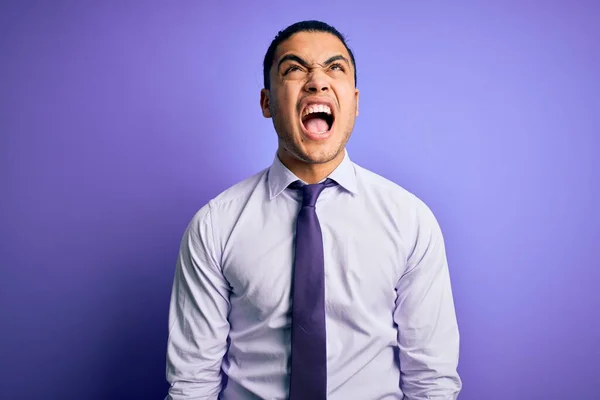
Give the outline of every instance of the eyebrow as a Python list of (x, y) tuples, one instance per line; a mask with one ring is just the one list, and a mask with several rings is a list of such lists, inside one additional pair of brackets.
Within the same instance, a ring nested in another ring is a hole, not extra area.
[[(277, 69), (279, 70), (282, 64), (287, 61), (294, 61), (302, 65), (303, 67), (308, 68), (309, 66), (308, 62), (296, 55), (292, 54), (287, 54), (280, 59), (278, 63)], [(350, 64), (346, 57), (342, 55), (335, 55), (326, 60), (322, 65), (326, 66), (336, 61), (341, 60), (345, 61), (349, 66)]]
[(325, 61), (324, 65), (328, 65), (336, 61), (340, 60), (345, 61), (349, 66), (350, 64), (350, 63), (344, 56), (340, 55), (336, 55), (329, 58), (329, 59)]

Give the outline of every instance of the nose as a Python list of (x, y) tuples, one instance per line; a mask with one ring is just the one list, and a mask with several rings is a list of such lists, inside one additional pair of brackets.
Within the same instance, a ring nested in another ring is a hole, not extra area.
[(326, 74), (318, 71), (313, 71), (309, 76), (309, 78), (305, 85), (305, 89), (307, 92), (314, 93), (326, 92), (330, 90), (330, 85)]

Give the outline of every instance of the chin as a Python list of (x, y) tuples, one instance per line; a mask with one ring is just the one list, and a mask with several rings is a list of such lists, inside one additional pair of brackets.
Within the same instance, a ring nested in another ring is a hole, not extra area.
[(298, 151), (296, 157), (301, 161), (313, 164), (320, 164), (327, 163), (337, 158), (343, 150), (343, 147), (336, 149), (316, 149), (313, 151)]
[(281, 155), (289, 159), (291, 158), (304, 163), (311, 164), (323, 164), (332, 161), (341, 155), (344, 151), (345, 141), (340, 141), (337, 136), (338, 132), (333, 131), (331, 136), (324, 140), (318, 141), (311, 140), (305, 136), (301, 128), (294, 136), (280, 136), (280, 149), (283, 150)]

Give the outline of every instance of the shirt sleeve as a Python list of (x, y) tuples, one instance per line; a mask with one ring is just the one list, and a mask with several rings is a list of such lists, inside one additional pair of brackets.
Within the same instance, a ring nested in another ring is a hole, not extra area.
[(394, 313), (394, 320), (397, 325), (400, 365), (400, 386), (407, 400), (455, 400), (461, 389), (462, 383), (457, 371), (459, 352), (459, 334), (443, 237), (439, 225), (431, 211), (422, 201), (414, 197), (416, 204), (414, 238), (406, 269), (396, 285), (397, 296)]
[(209, 203), (195, 215), (185, 231), (181, 242), (172, 289), (169, 314), (169, 336), (167, 346), (167, 362), (166, 377), (170, 385), (166, 400), (217, 399), (221, 390), (222, 375), (221, 368), (223, 358), (227, 349), (229, 300), (230, 287), (221, 270), (218, 256), (215, 250), (214, 234)]

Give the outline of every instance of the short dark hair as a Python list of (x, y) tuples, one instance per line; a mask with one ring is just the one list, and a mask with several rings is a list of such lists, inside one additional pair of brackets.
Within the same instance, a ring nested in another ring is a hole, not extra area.
[(294, 23), (278, 33), (271, 43), (265, 55), (263, 63), (263, 72), (264, 86), (266, 89), (270, 89), (270, 69), (274, 61), (275, 53), (279, 44), (280, 44), (288, 39), (293, 35), (300, 32), (322, 32), (329, 33), (336, 36), (342, 43), (350, 55), (351, 61), (354, 68), (354, 74), (355, 86), (357, 81), (356, 63), (353, 53), (346, 43), (346, 38), (334, 27), (326, 23), (315, 20), (307, 20)]

